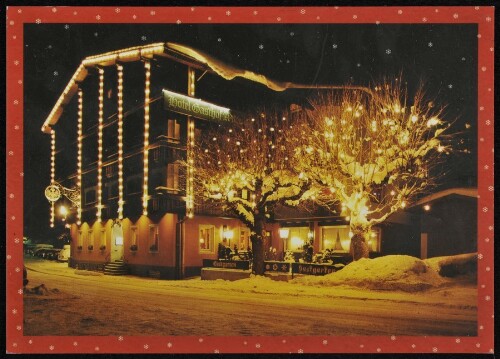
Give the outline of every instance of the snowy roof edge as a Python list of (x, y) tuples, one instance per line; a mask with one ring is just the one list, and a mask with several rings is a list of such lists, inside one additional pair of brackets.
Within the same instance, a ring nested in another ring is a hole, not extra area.
[(169, 56), (165, 52), (176, 52), (188, 58), (187, 62), (192, 65), (198, 66), (203, 65), (223, 78), (229, 80), (239, 77), (262, 84), (274, 91), (284, 91), (291, 88), (300, 89), (310, 88), (313, 89), (344, 89), (364, 91), (370, 95), (372, 94), (369, 88), (362, 86), (317, 85), (296, 84), (297, 83), (272, 80), (264, 75), (256, 73), (252, 71), (241, 69), (223, 62), (203, 52), (184, 45), (170, 42), (165, 42), (133, 47), (86, 57), (81, 63), (73, 75), (62, 94), (60, 96), (42, 126), (42, 132), (51, 133), (51, 126), (57, 123), (63, 111), (63, 106), (69, 102), (78, 89), (78, 83), (82, 82), (88, 74), (87, 67), (96, 66), (108, 66), (116, 64), (118, 61), (125, 62), (137, 61), (143, 58), (151, 58), (155, 55)]
[(424, 197), (418, 201), (414, 203), (411, 207), (415, 207), (450, 195), (458, 195), (466, 197), (477, 198), (478, 192), (477, 188), (470, 188), (461, 187), (457, 188), (452, 188), (440, 191), (429, 195)]

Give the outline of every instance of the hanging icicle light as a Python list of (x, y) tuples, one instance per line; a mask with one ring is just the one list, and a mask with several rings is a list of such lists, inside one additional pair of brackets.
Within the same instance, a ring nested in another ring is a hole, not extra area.
[(77, 186), (80, 191), (80, 203), (77, 209), (77, 224), (79, 225), (81, 224), (82, 204), (82, 195), (81, 191), (82, 185), (82, 143), (83, 129), (82, 125), (83, 121), (83, 93), (81, 89), (79, 89), (78, 94), (78, 112), (77, 135), (78, 139), (77, 144)]
[[(55, 182), (55, 137), (56, 135), (54, 130), (51, 130), (51, 184), (53, 185)], [(51, 208), (50, 227), (52, 228), (54, 227), (55, 211), (55, 203), (51, 201)]]
[(149, 105), (150, 99), (150, 85), (151, 65), (149, 61), (144, 62), (145, 70), (145, 89), (144, 112), (144, 149), (143, 172), (143, 197), (142, 201), (143, 207), (143, 215), (147, 216), (148, 212), (148, 178), (149, 156), (149, 131), (150, 109)]
[(99, 95), (98, 99), (99, 103), (98, 122), (98, 150), (97, 173), (97, 198), (98, 196), (97, 205), (97, 220), (100, 221), (102, 213), (102, 162), (103, 148), (102, 144), (103, 138), (103, 120), (104, 90), (104, 70), (99, 68)]
[[(186, 187), (186, 214), (188, 218), (192, 218), (194, 215), (194, 153), (193, 153), (195, 134), (195, 124), (193, 118), (188, 116), (187, 120), (188, 132), (187, 148), (188, 172)], [(188, 90), (191, 97), (195, 96), (195, 70), (189, 67), (188, 72)]]
[(123, 206), (124, 202), (123, 197), (123, 65), (117, 65), (118, 75), (118, 107), (117, 111), (118, 121), (118, 193), (119, 197), (118, 204), (118, 219), (123, 219)]

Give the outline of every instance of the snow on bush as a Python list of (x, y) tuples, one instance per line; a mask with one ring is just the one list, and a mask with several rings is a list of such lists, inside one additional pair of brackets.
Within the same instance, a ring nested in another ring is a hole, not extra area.
[(404, 255), (389, 255), (372, 259), (364, 258), (349, 264), (339, 271), (320, 277), (305, 276), (294, 280), (296, 282), (311, 285), (321, 285), (325, 286), (344, 285), (350, 285), (369, 289), (384, 290), (401, 290), (409, 292), (413, 292), (425, 290), (442, 284), (446, 281), (432, 268), (423, 261), (415, 257)]
[(465, 254), (450, 256), (436, 257), (430, 258), (425, 260), (425, 263), (442, 276), (449, 277), (453, 277), (461, 275), (473, 274), (477, 274), (477, 253), (469, 253)]

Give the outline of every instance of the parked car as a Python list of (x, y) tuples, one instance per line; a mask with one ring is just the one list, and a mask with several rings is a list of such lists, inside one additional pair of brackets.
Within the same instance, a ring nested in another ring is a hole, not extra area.
[(32, 256), (37, 256), (36, 254), (39, 250), (44, 249), (48, 249), (53, 248), (53, 245), (49, 244), (36, 244), (34, 247), (29, 249), (29, 254), (34, 255)]
[(58, 257), (58, 261), (65, 262), (66, 262), (69, 260), (70, 254), (70, 246), (68, 243), (66, 246), (65, 244), (60, 252), (59, 251)]
[(50, 249), (48, 248), (40, 248), (36, 250), (35, 249), (34, 256), (41, 258), (46, 258), (47, 254), (47, 251)]
[(58, 258), (59, 252), (62, 250), (60, 249), (47, 249), (46, 255), (46, 259), (53, 260), (57, 260)]

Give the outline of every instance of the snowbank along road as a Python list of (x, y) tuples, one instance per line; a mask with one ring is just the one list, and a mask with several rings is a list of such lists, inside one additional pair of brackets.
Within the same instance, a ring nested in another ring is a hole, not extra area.
[[(417, 335), (477, 336), (477, 291), (475, 285), (459, 283), (417, 293), (409, 293), (398, 291), (375, 291), (346, 286), (321, 287), (294, 283), (275, 282), (265, 278), (252, 278), (236, 282), (190, 280), (168, 281), (128, 276), (118, 277), (105, 276), (99, 273), (83, 271), (76, 271), (65, 264), (29, 259), (26, 264), (30, 281), (24, 296), (24, 335), (181, 335), (213, 335), (217, 336), (252, 335)], [(29, 293), (29, 289), (44, 283), (48, 291), (40, 295)]]

